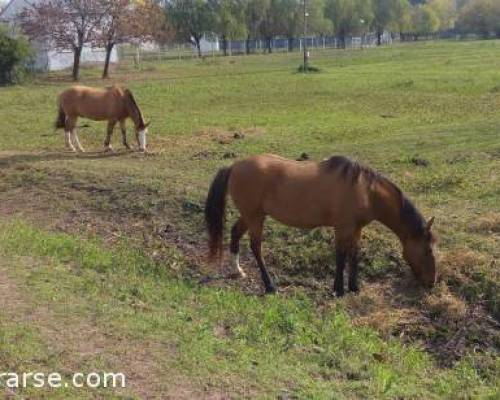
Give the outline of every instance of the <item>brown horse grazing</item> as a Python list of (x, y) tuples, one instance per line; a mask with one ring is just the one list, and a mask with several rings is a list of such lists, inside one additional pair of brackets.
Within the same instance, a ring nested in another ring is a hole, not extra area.
[(115, 86), (102, 89), (80, 86), (74, 86), (62, 92), (59, 97), (59, 113), (55, 124), (55, 128), (64, 128), (66, 144), (70, 150), (75, 151), (74, 144), (79, 151), (84, 151), (80, 143), (75, 129), (78, 117), (82, 117), (97, 121), (108, 120), (107, 135), (104, 144), (106, 152), (111, 150), (110, 142), (114, 127), (119, 121), (121, 129), (124, 147), (131, 149), (127, 142), (125, 120), (130, 117), (134, 123), (137, 142), (141, 151), (145, 151), (146, 145), (147, 124), (144, 120), (141, 112), (130, 90)]
[(371, 169), (342, 156), (334, 156), (319, 163), (291, 161), (274, 155), (259, 155), (235, 162), (232, 166), (219, 171), (210, 187), (206, 203), (205, 215), (209, 237), (210, 255), (221, 258), (226, 196), (228, 191), (241, 216), (232, 228), (230, 248), (236, 269), (245, 276), (239, 265), (239, 240), (249, 230), (252, 251), (257, 261), (265, 287), (267, 292), (275, 292), (276, 288), (266, 268), (261, 253), (262, 232), (264, 221), (267, 215), (284, 224), (298, 228), (333, 227), (335, 231), (336, 259), (336, 271), (333, 288), (338, 297), (344, 294), (343, 274), (346, 261), (350, 263), (348, 290), (358, 292), (357, 273), (357, 255), (362, 228), (374, 220), (381, 222), (393, 231), (402, 242), (404, 259), (409, 263), (415, 276), (426, 286), (433, 286), (436, 280), (436, 263), (433, 248), (434, 239), (430, 229), (435, 218), (426, 222), (420, 213), (395, 184)]

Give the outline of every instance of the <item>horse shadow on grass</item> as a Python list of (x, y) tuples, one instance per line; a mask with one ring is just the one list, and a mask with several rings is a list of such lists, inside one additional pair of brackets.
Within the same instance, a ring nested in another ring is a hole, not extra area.
[(121, 150), (123, 151), (104, 152), (102, 151), (91, 151), (83, 153), (61, 152), (49, 152), (51, 151), (36, 153), (23, 153), (0, 155), (0, 168), (10, 168), (22, 164), (28, 164), (40, 162), (55, 161), (78, 160), (95, 160), (119, 157), (121, 157), (133, 154), (133, 152)]

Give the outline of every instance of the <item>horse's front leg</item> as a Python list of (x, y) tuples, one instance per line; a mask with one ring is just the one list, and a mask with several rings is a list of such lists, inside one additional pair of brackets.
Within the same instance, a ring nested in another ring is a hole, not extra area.
[(105, 139), (104, 146), (105, 151), (112, 151), (112, 147), (110, 143), (113, 132), (116, 122), (117, 121), (109, 121), (108, 123), (107, 130), (107, 134)]
[(358, 274), (359, 252), (359, 245), (361, 237), (361, 229), (355, 232), (352, 242), (349, 249), (349, 276), (348, 287), (349, 291), (354, 292), (359, 292), (358, 279)]
[(359, 249), (356, 247), (351, 250), (349, 268), (350, 266), (349, 272), (349, 276), (348, 287), (349, 291), (357, 293), (359, 291), (358, 280), (358, 273)]
[(126, 124), (125, 120), (121, 120), (120, 122), (120, 126), (122, 137), (123, 144), (126, 149), (131, 150), (131, 148), (127, 141), (126, 132)]
[(344, 295), (344, 272), (346, 261), (346, 251), (338, 242), (336, 245), (336, 269), (334, 281), (334, 292), (336, 296), (340, 297)]

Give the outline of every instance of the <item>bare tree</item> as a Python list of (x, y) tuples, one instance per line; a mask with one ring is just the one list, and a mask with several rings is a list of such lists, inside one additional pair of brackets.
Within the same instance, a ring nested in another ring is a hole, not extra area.
[(29, 5), (20, 13), (21, 29), (33, 40), (44, 41), (62, 50), (72, 50), (74, 55), (72, 74), (73, 80), (77, 81), (79, 77), (81, 55), (85, 45), (91, 42), (104, 16), (108, 11), (107, 7), (103, 7), (102, 1), (96, 0), (45, 0), (39, 3)]
[(101, 0), (101, 9), (106, 10), (106, 14), (103, 17), (100, 25), (93, 36), (95, 45), (102, 46), (106, 51), (106, 55), (102, 79), (109, 77), (109, 66), (112, 52), (117, 44), (134, 41), (146, 41), (148, 40), (162, 42), (166, 41), (172, 35), (166, 24), (165, 14), (163, 9), (156, 0), (147, 0), (140, 2), (129, 0)]

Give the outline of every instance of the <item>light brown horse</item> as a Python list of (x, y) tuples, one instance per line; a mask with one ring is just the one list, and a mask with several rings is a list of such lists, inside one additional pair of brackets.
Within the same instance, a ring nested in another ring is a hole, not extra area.
[(433, 286), (437, 276), (431, 229), (434, 218), (426, 222), (420, 213), (395, 184), (371, 169), (342, 156), (335, 156), (318, 163), (292, 161), (273, 155), (260, 155), (236, 162), (230, 167), (219, 170), (210, 188), (206, 203), (205, 214), (209, 238), (210, 253), (212, 257), (221, 257), (226, 197), (228, 192), (240, 214), (238, 221), (232, 226), (230, 249), (236, 269), (245, 276), (239, 265), (239, 241), (248, 230), (250, 237), (252, 251), (257, 261), (265, 287), (267, 292), (275, 292), (276, 288), (266, 268), (261, 253), (262, 234), (264, 221), (267, 215), (286, 225), (300, 228), (333, 227), (335, 231), (336, 259), (336, 272), (334, 282), (334, 291), (339, 297), (344, 294), (344, 268), (347, 261), (350, 267), (348, 287), (350, 291), (358, 292), (357, 273), (357, 257), (362, 228), (374, 220), (381, 222), (397, 235), (403, 245), (403, 255), (416, 277), (426, 286)]
[(146, 144), (147, 124), (144, 120), (142, 113), (135, 100), (130, 90), (115, 86), (102, 89), (80, 86), (74, 86), (62, 92), (59, 97), (59, 113), (55, 124), (55, 128), (64, 128), (66, 145), (70, 150), (75, 151), (75, 145), (79, 151), (84, 151), (79, 141), (76, 130), (76, 124), (78, 117), (82, 117), (97, 121), (108, 120), (107, 135), (104, 144), (106, 152), (111, 150), (110, 140), (116, 123), (120, 124), (122, 134), (123, 144), (126, 148), (130, 149), (126, 136), (126, 119), (131, 118), (134, 123), (137, 142), (140, 150), (145, 152)]

